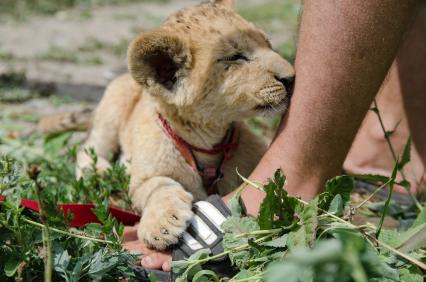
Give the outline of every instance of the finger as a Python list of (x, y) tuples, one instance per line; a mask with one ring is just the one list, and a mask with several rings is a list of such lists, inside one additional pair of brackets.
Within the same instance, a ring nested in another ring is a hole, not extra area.
[(130, 241), (134, 241), (138, 239), (137, 234), (137, 229), (138, 225), (134, 225), (136, 226), (126, 226), (124, 229), (123, 234), (123, 238), (125, 242)]
[(146, 248), (144, 244), (137, 240), (133, 241), (131, 241), (123, 243), (123, 248), (127, 250), (131, 253), (134, 253), (149, 254), (154, 252), (156, 252), (147, 248)]
[(153, 254), (143, 256), (141, 263), (143, 267), (150, 269), (161, 269), (164, 263), (170, 260), (171, 259), (171, 255), (162, 253), (151, 253)]
[(163, 271), (170, 272), (171, 272), (171, 257), (170, 259), (163, 263), (162, 267)]

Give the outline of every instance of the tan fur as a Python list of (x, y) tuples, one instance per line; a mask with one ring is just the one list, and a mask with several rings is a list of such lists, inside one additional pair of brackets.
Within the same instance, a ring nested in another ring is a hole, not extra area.
[(91, 123), (93, 116), (93, 109), (87, 108), (80, 111), (64, 113), (62, 113), (51, 115), (41, 118), (38, 124), (38, 130), (43, 133), (48, 134), (53, 133), (57, 133), (67, 131), (83, 131), (88, 129), (91, 127)]
[[(131, 43), (128, 54), (130, 74), (123, 75), (111, 83), (97, 109), (89, 138), (78, 155), (78, 176), (92, 163), (84, 149), (93, 148), (98, 155), (97, 169), (102, 172), (109, 167), (107, 155), (120, 149), (121, 160), (128, 165), (131, 174), (130, 193), (134, 209), (142, 213), (142, 221), (137, 234), (147, 245), (161, 250), (177, 242), (192, 215), (191, 206), (193, 201), (203, 199), (207, 196), (200, 177), (186, 162), (160, 123), (157, 113), (161, 113), (176, 133), (191, 144), (199, 147), (210, 148), (219, 143), (232, 123), (238, 123), (241, 131), (239, 143), (232, 159), (225, 164), (225, 175), (217, 187), (222, 195), (234, 190), (241, 182), (235, 172), (236, 167), (244, 175), (249, 175), (265, 151), (265, 142), (246, 129), (242, 121), (257, 114), (285, 110), (289, 100), (288, 92), (278, 79), (293, 78), (294, 71), (290, 64), (273, 51), (263, 32), (259, 30), (232, 11), (232, 1), (226, 0), (212, 2), (185, 9), (168, 18), (158, 30), (142, 34)], [(195, 157), (204, 166), (218, 164), (221, 156), (213, 156), (196, 152)], [(225, 59), (242, 52), (250, 61), (242, 59), (231, 61)], [(267, 105), (271, 108), (258, 108)]]

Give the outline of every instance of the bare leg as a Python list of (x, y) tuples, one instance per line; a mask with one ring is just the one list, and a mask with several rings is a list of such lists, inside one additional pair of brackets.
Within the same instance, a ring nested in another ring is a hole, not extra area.
[[(351, 1), (330, 0), (326, 1), (306, 0), (300, 29), (298, 51), (296, 58), (296, 87), (289, 113), (275, 141), (251, 176), (252, 179), (263, 181), (272, 174), (275, 169), (282, 167), (288, 178), (287, 189), (290, 193), (306, 199), (313, 197), (321, 190), (326, 180), (340, 173), (343, 162), (357, 131), (395, 56), (414, 7), (414, 1), (371, 1), (367, 0)], [(263, 194), (253, 188), (249, 188), (242, 194), (251, 214), (256, 214)]]
[[(397, 156), (401, 156), (406, 141), (411, 132), (414, 143), (411, 154), (411, 161), (405, 168), (405, 174), (411, 182), (414, 189), (421, 189), (426, 182), (426, 178), (422, 177), (424, 172), (426, 161), (426, 80), (426, 20), (420, 16), (418, 16), (399, 51), (396, 59), (378, 95), (377, 100), (384, 124), (387, 130), (395, 129), (391, 139)], [(394, 165), (394, 161), (375, 113), (369, 111), (360, 129), (344, 164), (344, 169), (352, 173), (375, 173), (389, 175)]]
[[(398, 55), (397, 62), (404, 102), (405, 110), (407, 114), (408, 122), (413, 141), (425, 169), (426, 163), (426, 9), (424, 8), (420, 14), (409, 35), (409, 39), (405, 42)], [(423, 175), (423, 186), (418, 188), (425, 188), (426, 182), (426, 176)], [(417, 178), (421, 177), (418, 172)]]

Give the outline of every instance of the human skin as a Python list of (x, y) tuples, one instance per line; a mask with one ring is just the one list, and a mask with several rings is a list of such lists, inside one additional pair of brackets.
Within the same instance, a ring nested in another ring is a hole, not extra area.
[[(396, 156), (401, 156), (407, 139), (411, 135), (413, 139), (413, 144), (411, 152), (411, 160), (404, 168), (405, 175), (411, 183), (413, 191), (424, 192), (426, 187), (425, 167), (426, 161), (426, 133), (425, 129), (426, 113), (426, 29), (426, 13), (418, 13), (415, 21), (407, 34), (394, 62), (376, 99), (386, 129), (394, 131), (390, 137)], [(376, 114), (370, 111), (364, 120), (343, 166), (346, 171), (352, 174), (362, 174), (367, 173), (389, 175), (393, 168), (395, 162), (388, 146)], [(402, 187), (396, 187), (403, 191)]]
[[(397, 57), (398, 72), (401, 82), (401, 88), (403, 96), (405, 112), (407, 113), (408, 123), (413, 140), (415, 146), (424, 166), (426, 165), (426, 132), (425, 128), (426, 114), (426, 26), (426, 9), (423, 1), (422, 9), (412, 30), (409, 35), (412, 40), (407, 40)], [(426, 177), (423, 178), (424, 185), (426, 185)]]
[[(320, 192), (326, 180), (340, 173), (346, 155), (361, 123), (384, 79), (402, 41), (403, 35), (412, 17), (415, 1), (321, 1), (309, 0), (305, 2), (299, 34), (299, 41), (296, 59), (296, 80), (295, 91), (289, 112), (281, 126), (280, 131), (272, 145), (250, 177), (264, 182), (274, 169), (281, 167), (287, 176), (286, 190), (291, 194), (307, 199), (312, 198)], [(253, 188), (247, 188), (242, 195), (243, 199), (247, 204), (248, 211), (252, 214), (257, 214), (259, 203), (264, 194)]]
[[(301, 23), (296, 61), (296, 81), (294, 94), (289, 112), (282, 124), (272, 145), (250, 177), (255, 180), (264, 181), (278, 168), (282, 168), (287, 176), (287, 191), (293, 195), (300, 196), (305, 199), (310, 199), (320, 192), (326, 180), (340, 173), (343, 162), (357, 131), (397, 52), (413, 12), (415, 1), (396, 1), (390, 0), (376, 1), (364, 0), (352, 1), (330, 0), (325, 1), (305, 0)], [(250, 214), (256, 215), (264, 194), (253, 187), (249, 187), (241, 194)], [(171, 270), (167, 262), (171, 258), (167, 254), (154, 252), (144, 256), (141, 263), (144, 267)], [(136, 250), (128, 244), (134, 244), (127, 242), (127, 249)]]

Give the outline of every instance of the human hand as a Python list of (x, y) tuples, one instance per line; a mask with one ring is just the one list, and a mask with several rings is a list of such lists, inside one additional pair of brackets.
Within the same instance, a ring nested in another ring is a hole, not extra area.
[(126, 226), (123, 233), (124, 239), (123, 248), (133, 253), (142, 253), (141, 260), (141, 264), (144, 268), (151, 269), (160, 269), (167, 272), (171, 272), (171, 263), (172, 257), (170, 251), (162, 251), (162, 252), (150, 249), (145, 246), (143, 242), (138, 240), (137, 233), (138, 223), (134, 226)]

